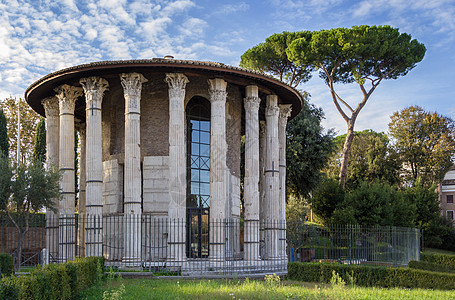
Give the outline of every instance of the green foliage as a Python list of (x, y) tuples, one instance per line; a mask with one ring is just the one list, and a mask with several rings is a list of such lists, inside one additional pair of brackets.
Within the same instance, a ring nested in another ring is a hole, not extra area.
[(290, 279), (308, 282), (324, 282), (329, 283), (333, 277), (333, 272), (337, 272), (343, 281), (353, 280), (348, 278), (354, 278), (357, 285), (362, 286), (394, 287), (417, 288), (451, 290), (455, 289), (455, 274), (449, 274), (425, 271), (408, 268), (398, 268), (378, 266), (356, 265), (331, 264), (313, 263), (305, 263), (293, 262), (288, 264), (288, 276)]
[(303, 38), (310, 39), (312, 33), (309, 31), (304, 31), (300, 32), (283, 32), (279, 34), (275, 34), (267, 38), (265, 42), (247, 50), (241, 57), (240, 67), (261, 71), (259, 72), (268, 73), (279, 78), (280, 80), (285, 81), (292, 86), (296, 87), (299, 83), (307, 81), (310, 77), (311, 67), (304, 64), (296, 65), (289, 60), (286, 53), (287, 49), (292, 42), (297, 39)]
[[(387, 26), (371, 26), (363, 25), (350, 28), (338, 28), (314, 32), (310, 35), (295, 40), (288, 46), (286, 51), (288, 59), (297, 66), (313, 67), (319, 69), (321, 78), (325, 81), (331, 93), (333, 101), (338, 111), (347, 124), (347, 133), (342, 154), (340, 169), (340, 182), (344, 186), (346, 182), (348, 160), (353, 138), (355, 122), (360, 112), (367, 102), (371, 95), (383, 79), (395, 79), (404, 75), (423, 59), (426, 50), (423, 44), (411, 39), (410, 35), (404, 33), (400, 34), (398, 29)], [(335, 89), (335, 83), (355, 83), (359, 85), (361, 92), (358, 103), (354, 106)]]
[[(14, 260), (12, 255), (4, 253), (0, 253), (0, 274), (3, 276), (9, 276), (13, 274), (14, 270)], [(1, 300), (1, 296), (0, 298)]]
[(32, 162), (36, 164), (37, 163), (39, 163), (44, 164), (44, 163), (46, 159), (46, 135), (45, 120), (42, 116), (36, 127), (36, 131), (34, 141), (34, 145), (32, 158)]
[(3, 157), (8, 157), (9, 153), (9, 147), (7, 129), (7, 122), (3, 109), (0, 109), (0, 155), (5, 156)]
[(29, 218), (30, 212), (37, 212), (43, 210), (45, 207), (54, 211), (54, 199), (60, 199), (59, 182), (60, 173), (55, 169), (45, 170), (41, 163), (31, 164), (27, 166), (23, 164), (19, 164), (13, 169), (6, 158), (0, 158), (0, 210), (5, 211), (19, 233), (18, 237), (18, 255), (19, 259), (16, 260), (16, 268), (18, 271), (21, 261), (22, 239), (29, 229)]
[(438, 272), (451, 273), (455, 273), (455, 267), (450, 265), (446, 265), (424, 261), (415, 261), (413, 260), (408, 263), (408, 267), (414, 269), (424, 270)]
[(306, 220), (306, 218), (308, 211), (306, 202), (302, 199), (290, 196), (286, 204), (286, 220), (288, 223), (293, 222), (291, 223), (297, 222), (301, 224), (303, 224)]
[(321, 171), (327, 164), (328, 159), (333, 149), (333, 132), (324, 133), (323, 127), (321, 125), (321, 121), (324, 117), (322, 110), (306, 102), (301, 112), (287, 124), (287, 145), (286, 149), (287, 169), (287, 185), (288, 193), (300, 198), (307, 198), (310, 192), (318, 185), (321, 180)]
[[(81, 258), (64, 264), (52, 264), (32, 271), (30, 275), (10, 279), (4, 278), (0, 281), (0, 299), (74, 299), (83, 291), (95, 283), (99, 276), (97, 266), (100, 262), (104, 267), (104, 258), (100, 257)], [(10, 295), (9, 297), (5, 296), (2, 295)]]
[(19, 299), (19, 290), (17, 286), (17, 277), (9, 276), (2, 276), (0, 280), (0, 299), (16, 300)]
[(19, 103), (20, 105), (21, 133), (21, 141), (20, 145), (21, 153), (21, 162), (28, 165), (31, 161), (33, 151), (35, 127), (38, 122), (40, 117), (27, 103), (25, 99), (19, 98), (20, 99), (10, 97), (2, 100), (0, 102), (7, 120), (7, 125), (9, 148), (10, 155), (15, 157), (17, 150), (17, 141), (18, 119)]
[[(397, 155), (389, 145), (389, 140), (385, 134), (376, 132), (372, 130), (363, 130), (365, 131), (355, 132), (352, 145), (349, 154), (349, 160), (347, 170), (346, 188), (349, 190), (355, 189), (362, 181), (372, 182), (378, 180), (394, 185), (400, 181), (399, 174), (400, 166), (397, 159)], [(329, 159), (329, 164), (325, 171), (330, 178), (338, 178), (342, 159), (344, 143), (346, 139), (346, 134), (335, 137), (334, 141), (335, 145), (335, 150)]]
[(435, 254), (431, 254), (421, 253), (421, 261), (427, 262), (440, 265), (449, 266), (455, 269), (455, 255)]
[(339, 183), (335, 180), (331, 179), (327, 179), (321, 183), (319, 187), (314, 191), (311, 200), (311, 207), (314, 213), (325, 223), (329, 222), (336, 208), (344, 202), (345, 197), (345, 193), (343, 189)]
[(343, 207), (351, 207), (354, 211), (354, 216), (358, 224), (365, 225), (374, 225), (389, 226), (393, 225), (393, 218), (391, 205), (392, 199), (392, 192), (390, 186), (379, 182), (375, 182), (371, 184), (366, 182), (362, 182), (359, 187), (350, 193), (343, 204)]
[(0, 156), (0, 210), (5, 210), (5, 208), (7, 208), (12, 190), (11, 190), (13, 171), (9, 161), (9, 157)]
[(453, 158), (455, 154), (455, 122), (450, 118), (441, 115), (435, 112), (430, 112), (424, 111), (420, 106), (412, 106), (394, 113), (391, 117), (391, 121), (389, 124), (389, 131), (394, 143), (395, 150), (399, 155), (400, 161), (404, 166), (403, 171), (406, 182), (412, 184), (420, 177), (424, 185), (429, 186), (435, 183), (440, 183), (454, 162)]
[(405, 202), (415, 206), (415, 213), (413, 224), (424, 231), (423, 236), (425, 246), (432, 247), (439, 247), (443, 244), (444, 236), (451, 234), (452, 228), (450, 224), (440, 216), (440, 210), (438, 196), (435, 185), (430, 186), (424, 185), (420, 179), (417, 179), (413, 186), (404, 188), (402, 194)]

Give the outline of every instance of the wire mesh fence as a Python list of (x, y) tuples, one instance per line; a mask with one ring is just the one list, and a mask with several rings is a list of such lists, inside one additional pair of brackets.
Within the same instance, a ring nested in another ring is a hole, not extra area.
[(232, 219), (224, 220), (209, 220), (207, 215), (189, 217), (185, 219), (172, 219), (147, 214), (137, 215), (82, 216), (74, 215), (62, 215), (54, 217), (47, 217), (43, 214), (30, 215), (26, 232), (22, 219), (21, 231), (6, 215), (0, 215), (0, 253), (11, 253), (17, 261), (21, 242), (21, 266), (32, 266), (45, 263), (58, 263), (86, 256), (104, 256), (108, 265), (123, 268), (137, 268), (154, 272), (171, 272), (182, 275), (199, 274), (229, 274), (278, 273), (287, 272), (287, 261), (336, 261), (342, 263), (374, 263), (394, 265), (405, 265), (411, 260), (419, 260), (420, 233), (418, 229), (391, 227), (371, 227), (343, 225), (320, 226), (269, 220), (264, 221)]
[(334, 224), (326, 226), (320, 226), (311, 224), (288, 223), (287, 225), (289, 259), (292, 261), (326, 261), (353, 264), (365, 264), (369, 263), (402, 266), (407, 265), (410, 260), (420, 260), (420, 231), (414, 228), (382, 226), (338, 225)]

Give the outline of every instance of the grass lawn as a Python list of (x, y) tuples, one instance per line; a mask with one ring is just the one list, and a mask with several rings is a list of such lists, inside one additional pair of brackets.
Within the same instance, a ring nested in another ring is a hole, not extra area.
[[(455, 299), (455, 291), (448, 291), (413, 289), (414, 290), (396, 288), (390, 289), (353, 287), (338, 285), (331, 285), (290, 281), (277, 282), (257, 280), (194, 280), (148, 279), (119, 279), (105, 282), (103, 286), (98, 284), (85, 292), (79, 299), (103, 299), (103, 291), (110, 291), (110, 295), (106, 294), (104, 299), (231, 299), (420, 299)], [(123, 283), (124, 288), (121, 292)]]

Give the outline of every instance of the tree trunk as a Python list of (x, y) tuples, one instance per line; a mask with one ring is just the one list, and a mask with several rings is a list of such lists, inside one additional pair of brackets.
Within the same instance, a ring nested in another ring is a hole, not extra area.
[(19, 231), (18, 240), (17, 256), (15, 270), (17, 272), (21, 271), (20, 270), (21, 263), (22, 257), (22, 252), (23, 236), (23, 232), (19, 229), (17, 230)]
[(351, 119), (348, 123), (348, 129), (346, 137), (342, 154), (342, 161), (340, 169), (339, 180), (340, 186), (341, 184), (344, 190), (345, 186), (347, 178), (347, 170), (349, 158), (349, 155), (353, 140), (355, 134), (354, 129), (354, 127), (355, 119)]

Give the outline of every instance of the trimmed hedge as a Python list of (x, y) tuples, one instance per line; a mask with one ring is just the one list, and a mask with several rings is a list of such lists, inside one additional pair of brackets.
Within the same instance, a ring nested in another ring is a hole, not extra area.
[(75, 299), (79, 293), (86, 289), (96, 282), (102, 275), (104, 271), (104, 257), (89, 257), (79, 259), (63, 264), (54, 264), (48, 265), (43, 268), (39, 268), (31, 272), (29, 276), (11, 277), (5, 277), (0, 280), (0, 299), (28, 299), (32, 300), (37, 299)]
[(429, 262), (425, 261), (411, 261), (408, 263), (408, 267), (414, 269), (424, 270), (437, 272), (450, 273), (455, 273), (455, 269), (453, 266), (447, 265), (443, 265)]
[(4, 253), (0, 253), (0, 274), (2, 275), (9, 276), (13, 274), (14, 270), (14, 260), (12, 255)]
[(324, 264), (322, 263), (307, 263), (293, 262), (288, 264), (288, 276), (290, 279), (309, 282), (329, 282), (332, 277), (332, 271), (336, 272), (347, 282), (349, 282), (349, 277), (354, 277), (356, 285), (363, 286), (396, 287), (437, 289), (448, 290), (455, 289), (455, 274), (440, 273), (406, 268), (399, 268), (378, 266), (356, 265), (347, 265), (331, 263)]
[(455, 255), (436, 254), (431, 254), (421, 253), (420, 260), (423, 261), (435, 264), (445, 265), (446, 266), (450, 266), (455, 269)]

